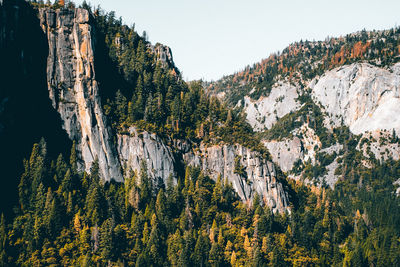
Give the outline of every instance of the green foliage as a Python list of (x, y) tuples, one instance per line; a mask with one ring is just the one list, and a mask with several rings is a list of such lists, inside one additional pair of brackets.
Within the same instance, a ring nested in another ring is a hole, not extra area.
[(231, 75), (226, 76), (215, 82), (207, 83), (208, 90), (214, 94), (225, 92), (225, 99), (230, 106), (234, 106), (247, 95), (254, 99), (259, 99), (259, 97), (269, 95), (274, 84), (280, 81), (285, 81), (298, 86), (303, 87), (304, 81), (308, 81), (335, 67), (356, 62), (367, 62), (371, 64), (386, 67), (399, 61), (399, 38), (400, 28), (396, 27), (388, 30), (366, 32), (365, 30), (355, 33), (349, 34), (344, 37), (334, 38), (327, 38), (323, 41), (304, 41), (296, 42), (291, 44), (281, 52), (271, 54), (268, 58), (264, 59), (260, 62), (247, 66), (241, 71)]
[[(400, 161), (389, 160), (383, 164), (370, 158), (371, 168), (364, 167), (362, 153), (355, 149), (360, 137), (350, 135), (349, 128), (341, 127), (330, 133), (323, 127), (321, 111), (305, 89), (299, 100), (303, 106), (298, 112), (287, 115), (268, 131), (262, 134), (264, 138), (278, 138), (289, 137), (293, 129), (306, 122), (317, 134), (325, 148), (335, 140), (345, 146), (340, 154), (338, 173), (340, 177), (335, 190), (310, 188), (294, 181), (285, 182), (293, 200), (291, 214), (273, 214), (268, 207), (261, 205), (260, 196), (256, 195), (251, 204), (241, 202), (230, 183), (219, 179), (215, 182), (197, 168), (187, 167), (185, 177), (169, 178), (164, 192), (163, 185), (149, 177), (144, 162), (140, 173), (131, 173), (124, 183), (104, 183), (100, 180), (98, 159), (93, 162), (90, 175), (77, 170), (78, 163), (74, 143), (68, 163), (61, 154), (56, 160), (48, 158), (45, 140), (34, 145), (29, 159), (23, 161), (24, 171), (21, 175), (18, 190), (19, 201), (13, 218), (0, 218), (0, 265), (45, 266), (53, 265), (78, 266), (132, 265), (145, 266), (250, 266), (349, 266), (398, 266), (400, 262), (400, 204), (393, 183), (400, 175)], [(105, 43), (107, 54), (124, 80), (108, 92), (101, 92), (105, 104), (104, 109), (115, 130), (123, 132), (130, 126), (158, 133), (164, 137), (189, 139), (197, 144), (202, 140), (209, 143), (239, 143), (267, 154), (240, 111), (229, 108), (217, 99), (206, 94), (200, 82), (185, 83), (175, 67), (159, 61), (144, 35), (140, 37), (132, 27), (124, 26), (112, 11), (107, 14), (97, 9), (93, 18), (100, 33), (97, 41)], [(269, 93), (277, 77), (287, 77), (293, 82), (299, 82), (299, 75), (291, 71), (298, 65), (297, 72), (309, 79), (340, 63), (330, 61), (343, 48), (343, 41), (338, 39), (329, 42), (301, 43), (301, 53), (292, 53), (288, 50), (264, 66), (259, 76), (255, 75), (239, 87), (240, 79), (227, 78), (228, 88), (233, 88), (227, 97), (234, 104), (254, 86), (253, 98)], [(384, 66), (395, 60), (387, 55), (396, 50), (398, 31), (382, 34), (372, 41), (371, 47), (386, 52), (374, 55), (376, 49), (355, 58), (344, 58), (346, 63), (356, 60), (382, 60)], [(304, 166), (304, 174), (312, 177), (322, 175), (335, 156), (320, 153), (317, 157), (320, 166)], [(354, 44), (360, 40), (364, 45), (370, 37), (364, 32), (357, 36), (346, 36), (346, 42)], [(235, 173), (245, 177), (244, 169), (237, 156), (234, 168)], [(305, 57), (321, 63), (314, 66), (301, 63)], [(257, 67), (248, 68), (248, 76)], [(84, 8), (92, 9), (84, 3)]]
[(261, 144), (259, 138), (255, 136), (251, 127), (246, 121), (244, 114), (236, 110), (230, 109), (216, 98), (208, 96), (203, 88), (201, 81), (187, 83), (183, 81), (179, 71), (171, 62), (164, 62), (159, 59), (156, 50), (163, 46), (157, 43), (154, 47), (146, 40), (145, 36), (139, 36), (133, 27), (122, 25), (121, 19), (116, 19), (114, 12), (106, 13), (98, 8), (94, 17), (97, 28), (100, 33), (97, 38), (105, 43), (104, 52), (108, 54), (111, 62), (117, 69), (121, 81), (108, 85), (112, 88), (103, 89), (102, 93), (105, 113), (111, 121), (113, 128), (122, 133), (127, 132), (128, 127), (135, 126), (141, 130), (146, 130), (150, 132), (155, 132), (167, 139), (190, 139), (193, 143), (204, 141), (210, 143), (218, 143), (222, 141), (231, 144), (238, 144), (257, 150), (267, 157), (268, 153)]
[(245, 168), (241, 163), (241, 159), (242, 157), (238, 155), (236, 157), (235, 155), (234, 166), (234, 173), (239, 175), (240, 176), (244, 177), (246, 176), (246, 172)]
[[(69, 164), (59, 157), (56, 165), (46, 154), (45, 143), (34, 145), (29, 162), (24, 160), (27, 168), (21, 178), (21, 184), (39, 179), (38, 184), (26, 191), (21, 189), (20, 196), (27, 202), (17, 207), (15, 217), (7, 224), (3, 215), (0, 222), (0, 262), (4, 265), (49, 265), (56, 263), (69, 266), (118, 265), (124, 262), (129, 265), (176, 266), (227, 266), (231, 265), (268, 266), (360, 265), (397, 266), (400, 259), (400, 207), (399, 199), (392, 193), (395, 189), (392, 182), (400, 175), (400, 161), (389, 161), (369, 169), (354, 163), (343, 168), (344, 178), (339, 181), (334, 191), (327, 189), (312, 189), (290, 180), (288, 185), (297, 198), (291, 214), (273, 214), (267, 206), (262, 206), (257, 195), (251, 206), (241, 202), (230, 184), (219, 179), (215, 182), (194, 167), (186, 167), (185, 177), (179, 177), (175, 185), (170, 178), (165, 191), (156, 189), (155, 183), (148, 177), (144, 163), (140, 174), (133, 173), (122, 183), (102, 183), (99, 178), (98, 161), (93, 163), (90, 175), (72, 170), (74, 160)], [(356, 156), (349, 151), (343, 153), (342, 165)], [(331, 159), (321, 160), (324, 166)], [(350, 139), (346, 145), (353, 150)], [(53, 180), (57, 175), (65, 178)]]

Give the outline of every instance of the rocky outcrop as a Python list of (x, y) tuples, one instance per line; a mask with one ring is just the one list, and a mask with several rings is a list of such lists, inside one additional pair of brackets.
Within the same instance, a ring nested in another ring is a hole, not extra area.
[[(240, 145), (216, 145), (208, 147), (201, 145), (199, 151), (186, 153), (183, 157), (185, 162), (190, 165), (196, 166), (200, 166), (203, 171), (216, 181), (220, 174), (223, 178), (227, 178), (243, 201), (251, 201), (256, 192), (261, 196), (265, 203), (275, 212), (279, 212), (290, 211), (287, 196), (281, 183), (277, 180), (276, 171), (274, 164), (263, 159), (259, 153), (250, 150)], [(241, 174), (235, 171), (235, 167), (242, 168), (245, 171)], [(235, 166), (235, 158), (240, 158), (240, 166)]]
[[(118, 134), (113, 143), (113, 136), (102, 109), (100, 94), (94, 64), (94, 53), (95, 41), (89, 13), (83, 9), (57, 9), (43, 8), (38, 11), (40, 30), (44, 35), (49, 49), (44, 54), (43, 59), (47, 58), (46, 66), (48, 95), (51, 102), (52, 110), (60, 116), (60, 124), (67, 134), (70, 140), (75, 141), (81, 169), (89, 172), (93, 161), (97, 158), (99, 162), (101, 177), (106, 181), (112, 180), (123, 181), (123, 173), (128, 176), (130, 171), (140, 171), (143, 160), (146, 164), (149, 176), (156, 182), (166, 183), (169, 176), (176, 177), (184, 163), (198, 166), (214, 179), (221, 175), (229, 180), (242, 200), (250, 202), (257, 192), (271, 208), (275, 212), (290, 211), (288, 207), (288, 200), (282, 184), (278, 181), (274, 164), (263, 159), (259, 154), (239, 145), (226, 145), (206, 147), (202, 145), (200, 149), (193, 149), (190, 142), (176, 140), (168, 147), (158, 135), (145, 132), (139, 132), (134, 128), (130, 128), (128, 132)], [(169, 48), (161, 45), (157, 45), (152, 48), (158, 59), (164, 66), (173, 65), (172, 53)], [(235, 171), (236, 165), (240, 163), (241, 173)], [(3, 109), (5, 100), (0, 102), (0, 109)]]
[(318, 136), (315, 133), (313, 129), (308, 126), (307, 122), (300, 127), (293, 130), (292, 133), (294, 137), (291, 139), (286, 139), (281, 141), (273, 140), (264, 140), (263, 143), (270, 153), (274, 162), (285, 172), (290, 171), (293, 167), (295, 162), (300, 159), (304, 162), (310, 161), (314, 166), (316, 163), (316, 156), (317, 150), (321, 148), (322, 146)]
[(93, 162), (98, 157), (102, 178), (107, 181), (113, 179), (119, 182), (123, 180), (117, 152), (113, 144), (111, 133), (101, 107), (98, 84), (95, 77), (94, 62), (93, 39), (91, 33), (93, 29), (89, 22), (90, 18), (87, 9), (62, 9), (54, 10), (45, 8), (39, 10), (40, 25), (47, 36), (49, 51), (47, 62), (47, 78), (49, 94), (53, 106), (59, 113), (63, 121), (63, 127), (71, 139), (75, 141), (78, 152), (82, 161), (80, 166), (88, 172)]
[(292, 139), (288, 139), (281, 141), (271, 140), (273, 141), (264, 141), (263, 143), (270, 153), (272, 157), (274, 163), (275, 163), (280, 167), (282, 171), (286, 172), (290, 171), (293, 167), (295, 162), (300, 159), (304, 159), (304, 150), (302, 142), (297, 136)]
[(166, 66), (174, 65), (173, 61), (172, 52), (170, 48), (170, 47), (160, 44), (156, 44), (156, 45), (154, 48), (154, 53), (155, 53), (158, 60), (164, 64), (168, 65)]
[[(263, 159), (259, 154), (239, 145), (229, 145), (206, 147), (202, 146), (196, 153), (188, 142), (176, 141), (170, 148), (155, 134), (151, 134), (145, 131), (140, 133), (133, 127), (129, 129), (127, 133), (121, 133), (117, 135), (116, 147), (111, 139), (112, 135), (102, 110), (99, 89), (96, 79), (94, 65), (94, 41), (91, 32), (94, 30), (90, 24), (89, 13), (83, 9), (61, 9), (57, 10), (41, 9), (39, 15), (41, 28), (47, 36), (49, 48), (47, 63), (47, 77), (49, 96), (53, 106), (59, 113), (63, 122), (63, 127), (71, 140), (75, 140), (82, 168), (89, 172), (93, 161), (98, 158), (102, 176), (104, 180), (108, 181), (112, 179), (119, 181), (123, 180), (122, 170), (126, 176), (131, 171), (141, 171), (142, 161), (146, 163), (149, 176), (157, 183), (161, 181), (165, 184), (170, 176), (176, 177), (179, 166), (183, 163), (199, 166), (215, 180), (220, 174), (229, 180), (243, 201), (251, 201), (256, 191), (273, 210), (281, 212), (288, 210), (288, 201), (282, 185), (277, 179), (274, 164)], [(161, 45), (157, 45), (152, 48), (158, 59), (163, 65), (173, 64), (172, 54), (169, 48)], [(243, 173), (239, 174), (235, 172), (235, 157), (240, 157), (240, 163), (244, 169)], [(171, 151), (174, 146), (175, 152)]]
[(393, 183), (396, 188), (396, 196), (398, 196), (399, 198), (400, 194), (400, 179), (397, 180)]
[(400, 118), (398, 115), (400, 112), (400, 63), (396, 64), (388, 69), (381, 68), (365, 63), (355, 63), (326, 72), (320, 79), (316, 79), (311, 82), (312, 94), (315, 101), (320, 104), (329, 117), (327, 121), (331, 127), (339, 126), (343, 120), (344, 125), (349, 126), (351, 131), (356, 134), (383, 129), (389, 130), (393, 129), (400, 130)]
[(130, 171), (140, 172), (142, 165), (142, 161), (146, 162), (149, 177), (151, 177), (155, 182), (163, 180), (164, 184), (167, 184), (167, 180), (170, 175), (174, 177), (176, 176), (175, 169), (174, 170), (175, 163), (173, 154), (170, 148), (164, 144), (162, 140), (155, 134), (151, 134), (145, 131), (140, 133), (133, 127), (129, 129), (129, 134), (118, 134), (118, 145), (117, 147), (122, 166), (126, 175), (129, 175)]
[(180, 73), (174, 63), (173, 58), (172, 52), (171, 48), (165, 45), (158, 43), (154, 45), (148, 44), (148, 47), (152, 52), (155, 56), (157, 61), (161, 63), (163, 67), (169, 69), (172, 74), (178, 79), (179, 79), (179, 75)]
[(383, 161), (387, 160), (391, 158), (395, 160), (400, 160), (400, 145), (398, 137), (396, 132), (392, 132), (386, 131), (378, 131), (380, 130), (371, 132), (364, 133), (357, 147), (357, 149), (363, 152), (364, 157), (369, 158), (373, 155), (377, 159)]
[[(165, 185), (169, 176), (176, 177), (179, 163), (179, 157), (185, 163), (192, 166), (198, 166), (208, 175), (213, 179), (217, 181), (219, 175), (231, 182), (233, 187), (243, 201), (251, 201), (256, 191), (261, 196), (266, 204), (275, 212), (282, 212), (289, 210), (288, 205), (288, 199), (282, 185), (276, 178), (276, 172), (274, 164), (265, 160), (256, 152), (250, 150), (240, 145), (226, 145), (206, 147), (202, 144), (198, 149), (193, 149), (187, 141), (174, 140), (175, 152), (168, 146), (164, 143), (162, 139), (155, 134), (151, 134), (145, 131), (140, 132), (132, 126), (127, 133), (118, 135), (118, 151), (122, 166), (126, 175), (131, 171), (140, 172), (142, 165), (142, 161), (146, 162), (148, 174), (157, 184), (162, 180)], [(240, 175), (235, 172), (235, 158), (240, 157), (240, 167), (244, 168), (244, 173)]]
[(281, 118), (287, 114), (300, 108), (300, 105), (297, 100), (298, 95), (296, 87), (286, 82), (282, 82), (277, 84), (272, 87), (270, 94), (266, 97), (260, 97), (257, 101), (252, 100), (249, 96), (244, 96), (244, 109), (246, 113), (248, 122), (252, 125), (253, 129), (257, 131), (262, 131), (262, 130), (271, 128), (273, 124), (275, 124), (278, 119)]

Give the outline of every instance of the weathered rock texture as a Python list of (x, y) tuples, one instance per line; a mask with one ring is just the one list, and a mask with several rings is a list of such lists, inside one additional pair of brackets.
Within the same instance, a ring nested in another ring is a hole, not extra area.
[(157, 61), (161, 63), (163, 67), (170, 69), (176, 78), (179, 78), (179, 71), (175, 65), (173, 59), (172, 51), (171, 48), (165, 45), (158, 43), (155, 45), (148, 44), (148, 48), (153, 52), (156, 57)]
[[(98, 85), (96, 79), (94, 65), (94, 41), (92, 35), (93, 28), (90, 23), (89, 13), (83, 9), (60, 9), (55, 11), (50, 9), (41, 9), (39, 15), (41, 28), (47, 36), (49, 49), (47, 64), (47, 78), (49, 95), (53, 106), (59, 113), (63, 122), (63, 127), (71, 140), (75, 140), (82, 168), (89, 172), (93, 161), (98, 158), (102, 176), (105, 181), (113, 180), (123, 181), (122, 171), (127, 175), (131, 171), (140, 171), (142, 160), (146, 163), (149, 175), (156, 183), (162, 180), (165, 184), (170, 176), (175, 177), (183, 163), (199, 166), (215, 180), (220, 175), (229, 180), (243, 201), (251, 201), (256, 191), (275, 212), (289, 210), (287, 197), (282, 185), (277, 179), (274, 164), (263, 159), (259, 154), (239, 145), (227, 145), (207, 147), (201, 146), (200, 151), (194, 152), (190, 144), (184, 141), (175, 141), (174, 145), (169, 148), (157, 135), (146, 132), (139, 133), (135, 128), (131, 127), (127, 133), (117, 134), (117, 144), (112, 143), (112, 134), (102, 110)], [(169, 48), (161, 45), (157, 45), (151, 48), (163, 65), (174, 66), (171, 52)], [(244, 168), (245, 174), (239, 175), (234, 172), (236, 156), (241, 156), (241, 164)], [(277, 103), (284, 97), (283, 93), (271, 98)]]
[(76, 146), (82, 160), (82, 164), (85, 170), (89, 171), (93, 161), (98, 158), (102, 176), (105, 181), (113, 180), (122, 181), (121, 170), (117, 152), (112, 142), (110, 130), (102, 110), (98, 86), (95, 75), (93, 49), (92, 28), (89, 22), (89, 12), (84, 9), (59, 9), (55, 11), (50, 9), (40, 9), (39, 14), (41, 27), (47, 36), (49, 49), (47, 68), (47, 76), (49, 95), (53, 106), (59, 113), (63, 121), (63, 126), (70, 138), (76, 142)]
[(294, 139), (288, 139), (281, 141), (271, 140), (273, 141), (265, 141), (263, 142), (265, 146), (269, 151), (271, 155), (273, 160), (282, 170), (282, 171), (286, 172), (290, 171), (293, 167), (295, 162), (300, 159), (304, 159), (304, 149), (302, 141), (297, 137), (292, 138)]
[[(131, 171), (140, 172), (142, 166), (141, 162), (144, 161), (147, 165), (148, 175), (156, 182), (162, 180), (166, 184), (169, 176), (176, 177), (179, 165), (175, 158), (181, 158), (185, 164), (199, 167), (208, 175), (213, 179), (217, 181), (219, 175), (225, 179), (232, 183), (233, 187), (243, 201), (251, 201), (256, 191), (260, 195), (268, 206), (275, 212), (282, 212), (289, 210), (288, 205), (288, 199), (282, 185), (276, 178), (276, 172), (274, 164), (263, 159), (259, 154), (239, 145), (225, 145), (208, 147), (201, 145), (199, 149), (193, 149), (189, 143), (184, 141), (176, 141), (174, 145), (176, 149), (175, 153), (157, 135), (149, 133), (145, 131), (139, 133), (135, 128), (131, 127), (128, 134), (118, 134), (118, 151), (122, 166), (126, 175)], [(235, 157), (240, 157), (241, 166), (245, 168), (245, 175), (239, 175), (235, 173)]]
[(294, 134), (300, 136), (303, 145), (304, 151), (304, 156), (303, 160), (306, 161), (310, 161), (314, 166), (316, 159), (316, 151), (322, 147), (322, 145), (318, 137), (313, 129), (306, 123), (299, 128), (294, 130)]
[(358, 134), (369, 131), (382, 130), (400, 129), (400, 118), (398, 115), (400, 112), (400, 64), (396, 64), (389, 69), (379, 68), (366, 63), (356, 63), (331, 70), (326, 73), (318, 80), (311, 82), (312, 94), (317, 103), (320, 103), (329, 116), (329, 121), (332, 126), (339, 126), (341, 122), (348, 126), (353, 133)]
[(154, 53), (155, 53), (158, 60), (159, 61), (168, 66), (172, 66), (174, 65), (173, 60), (172, 52), (170, 48), (170, 47), (160, 44), (156, 44), (153, 48)]
[(125, 174), (128, 175), (130, 171), (140, 172), (142, 166), (141, 162), (143, 161), (146, 163), (149, 176), (155, 181), (163, 180), (165, 185), (170, 174), (174, 177), (177, 175), (174, 168), (175, 164), (173, 153), (169, 147), (165, 145), (161, 139), (157, 135), (146, 132), (138, 133), (136, 129), (132, 127), (129, 130), (129, 134), (118, 134), (118, 151)]
[(300, 105), (297, 101), (298, 94), (296, 87), (288, 83), (283, 82), (276, 85), (272, 87), (271, 92), (267, 97), (260, 97), (257, 101), (252, 100), (247, 96), (244, 97), (244, 109), (247, 115), (247, 120), (252, 126), (254, 130), (259, 131), (271, 128), (272, 125), (276, 123), (277, 119), (281, 118), (287, 114), (293, 111), (298, 109)]
[[(266, 204), (274, 211), (284, 212), (285, 210), (289, 211), (288, 204), (288, 199), (282, 185), (276, 178), (276, 170), (274, 164), (265, 160), (256, 152), (250, 150), (240, 145), (228, 145), (217, 145), (209, 147), (201, 146), (198, 152), (194, 153), (192, 152), (184, 154), (184, 159), (187, 164), (196, 166), (200, 166), (203, 171), (215, 180), (216, 180), (220, 174), (223, 178), (227, 178), (232, 184), (234, 189), (236, 190), (243, 201), (250, 201), (256, 192), (261, 196)], [(246, 174), (242, 175), (235, 173), (235, 158), (240, 156), (240, 164), (244, 169)]]

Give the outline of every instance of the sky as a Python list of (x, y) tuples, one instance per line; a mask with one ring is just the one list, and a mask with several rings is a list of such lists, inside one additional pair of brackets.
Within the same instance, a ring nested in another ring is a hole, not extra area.
[(158, 42), (171, 47), (176, 66), (180, 69), (185, 80), (203, 79), (208, 81), (215, 80), (243, 69), (247, 66), (260, 61), (271, 54), (282, 50), (292, 42), (303, 40), (324, 40), (327, 36), (336, 37), (364, 29), (369, 30), (379, 30), (394, 27), (400, 24), (400, 0), (256, 0), (112, 0), (85, 0), (95, 6), (100, 5), (105, 11), (115, 11), (117, 17), (121, 16), (124, 23), (128, 25), (135, 24), (135, 30), (141, 34), (145, 30), (149, 40), (154, 44)]

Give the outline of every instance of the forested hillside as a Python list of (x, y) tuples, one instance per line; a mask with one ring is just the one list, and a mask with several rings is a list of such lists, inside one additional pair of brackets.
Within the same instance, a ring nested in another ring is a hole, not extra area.
[(292, 214), (275, 214), (256, 196), (251, 205), (243, 203), (226, 180), (213, 181), (197, 168), (187, 167), (185, 173), (174, 186), (172, 178), (164, 188), (154, 188), (144, 166), (141, 173), (133, 173), (122, 183), (104, 183), (100, 180), (97, 161), (93, 166), (90, 175), (78, 171), (76, 165), (76, 154), (73, 145), (70, 158), (66, 161), (61, 154), (57, 159), (48, 158), (46, 144), (43, 140), (38, 144), (34, 144), (30, 158), (24, 161), (25, 171), (21, 176), (18, 188), (19, 202), (15, 209), (15, 219), (2, 217), (0, 228), (1, 265), (6, 266), (20, 265), (35, 266), (49, 265), (80, 266), (107, 265), (111, 263), (121, 266), (162, 266), (166, 265), (179, 266), (327, 266), (335, 265), (354, 266), (398, 266), (400, 262), (400, 235), (399, 199), (393, 193), (392, 177), (400, 176), (400, 162), (390, 161), (370, 169), (360, 167), (357, 172), (349, 174), (350, 179), (339, 182), (335, 190), (305, 186), (290, 180), (290, 187), (294, 196)]
[[(123, 131), (132, 125), (174, 138), (208, 139), (212, 142), (226, 141), (232, 143), (238, 142), (251, 147), (257, 147), (257, 143), (254, 139), (250, 140), (246, 137), (252, 134), (252, 130), (241, 113), (225, 107), (227, 106), (216, 98), (207, 96), (199, 82), (186, 83), (182, 79), (179, 71), (175, 66), (169, 48), (160, 44), (152, 45), (146, 39), (146, 32), (141, 37), (134, 29), (122, 24), (121, 20), (116, 18), (113, 12), (107, 13), (101, 10), (95, 10), (94, 18), (97, 28), (100, 32), (99, 36), (105, 44), (102, 51), (96, 53), (107, 53), (111, 62), (106, 62), (114, 65), (116, 70), (115, 79), (108, 78), (104, 82), (100, 72), (99, 77), (100, 83), (113, 83), (109, 85), (101, 85), (107, 89), (101, 91), (103, 98), (105, 114), (111, 119), (113, 127), (118, 131)], [(107, 76), (111, 75), (107, 71)]]
[[(0, 5), (1, 30), (0, 46), (6, 63), (18, 59), (4, 77), (8, 89), (0, 92), (0, 137), (6, 148), (0, 155), (7, 160), (3, 165), (9, 182), (2, 177), (1, 182), (8, 191), (8, 209), (3, 208), (0, 223), (0, 266), (400, 266), (400, 201), (398, 195), (400, 168), (397, 126), (375, 132), (356, 132), (352, 114), (333, 113), (327, 95), (338, 88), (344, 105), (345, 91), (365, 91), (361, 105), (375, 107), (367, 97), (377, 95), (378, 101), (396, 98), (399, 48), (398, 29), (376, 32), (361, 32), (320, 42), (301, 41), (244, 71), (205, 85), (202, 81), (185, 82), (173, 61), (171, 49), (161, 44), (151, 45), (145, 34), (138, 34), (133, 26), (124, 25), (115, 13), (92, 7), (85, 2), (79, 7), (72, 3), (45, 4), (41, 1), (4, 0)], [(25, 137), (15, 156), (10, 158), (13, 143)], [(38, 100), (45, 108), (38, 113), (29, 100)], [(29, 50), (25, 38), (33, 36), (34, 51)], [(20, 22), (34, 28), (28, 36)], [(13, 87), (12, 82), (18, 74), (24, 79)], [(346, 82), (337, 84), (328, 79), (332, 76)], [(262, 116), (254, 118), (248, 115), (255, 110)], [(34, 124), (43, 127), (29, 133)], [(48, 121), (59, 122), (46, 127)], [(0, 62), (1, 70), (8, 68)], [(23, 105), (17, 105), (19, 96)]]

